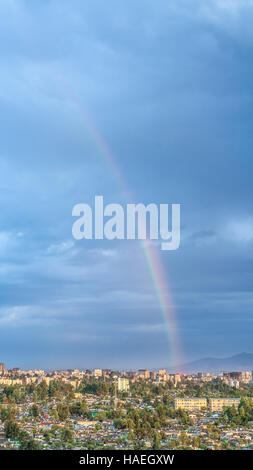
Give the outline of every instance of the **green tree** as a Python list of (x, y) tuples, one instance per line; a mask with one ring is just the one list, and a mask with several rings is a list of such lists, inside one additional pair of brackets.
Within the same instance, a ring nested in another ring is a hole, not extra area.
[(34, 404), (30, 407), (29, 411), (29, 415), (34, 418), (37, 418), (40, 414), (40, 410), (38, 406), (39, 405)]
[(63, 403), (61, 403), (57, 405), (57, 411), (59, 418), (60, 421), (66, 421), (68, 419), (69, 415), (69, 406)]
[(5, 422), (4, 429), (4, 430), (6, 438), (9, 438), (14, 439), (18, 438), (20, 429), (19, 428), (18, 424), (14, 421), (12, 420), (8, 420)]
[(155, 432), (154, 435), (152, 445), (152, 449), (155, 450), (160, 450), (161, 448), (161, 442), (159, 434)]
[(33, 439), (26, 439), (21, 441), (19, 446), (19, 450), (40, 450), (41, 448), (40, 444), (35, 440)]
[(66, 427), (62, 429), (61, 434), (61, 441), (64, 443), (68, 443), (72, 444), (73, 442), (73, 431)]

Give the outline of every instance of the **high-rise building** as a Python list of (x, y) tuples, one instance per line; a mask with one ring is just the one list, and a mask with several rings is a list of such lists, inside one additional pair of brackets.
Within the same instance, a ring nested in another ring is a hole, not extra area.
[(5, 370), (4, 363), (0, 363), (0, 371), (4, 371)]
[(238, 380), (240, 383), (242, 380), (242, 372), (236, 371), (234, 372), (225, 372), (223, 373), (223, 377), (228, 378), (226, 379)]
[(252, 379), (252, 372), (250, 371), (238, 371), (234, 372), (229, 372), (223, 373), (223, 377), (226, 379), (231, 380), (236, 380), (243, 383), (250, 383)]
[(150, 371), (145, 369), (139, 369), (138, 372), (138, 374), (140, 378), (149, 379), (150, 377)]
[(129, 380), (124, 377), (118, 377), (117, 385), (118, 391), (122, 392), (124, 391), (128, 391), (129, 389)]
[(242, 382), (247, 384), (251, 382), (252, 380), (252, 372), (250, 371), (246, 371), (242, 372)]

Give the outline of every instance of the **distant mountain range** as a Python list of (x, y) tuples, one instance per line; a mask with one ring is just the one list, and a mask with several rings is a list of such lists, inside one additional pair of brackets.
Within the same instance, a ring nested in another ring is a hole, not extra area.
[(253, 370), (253, 354), (244, 352), (230, 357), (223, 358), (219, 358), (209, 357), (194, 361), (189, 363), (183, 364), (178, 367), (178, 371), (183, 373), (208, 372), (215, 372), (215, 373), (227, 371)]

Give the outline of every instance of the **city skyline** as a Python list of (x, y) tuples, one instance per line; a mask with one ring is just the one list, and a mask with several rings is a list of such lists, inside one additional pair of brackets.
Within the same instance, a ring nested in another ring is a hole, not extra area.
[(170, 374), (184, 374), (182, 375), (201, 373), (219, 374), (231, 371), (237, 372), (244, 371), (253, 370), (253, 353), (242, 352), (242, 353), (228, 357), (205, 357), (195, 361), (189, 362), (172, 367), (167, 367), (162, 364), (152, 368), (148, 364), (144, 365), (144, 364), (134, 367), (129, 366), (125, 367), (112, 367), (110, 364), (103, 367), (98, 363), (89, 366), (89, 360), (86, 364), (80, 363), (78, 366), (75, 362), (68, 366), (57, 368), (52, 365), (49, 367), (43, 367), (43, 363), (39, 366), (38, 364), (32, 367), (27, 366), (22, 369), (21, 366), (16, 363), (11, 363), (7, 361), (7, 363), (0, 363), (0, 370), (37, 370), (52, 371), (81, 370), (79, 371), (96, 370), (122, 372), (127, 372), (154, 371), (165, 370)]

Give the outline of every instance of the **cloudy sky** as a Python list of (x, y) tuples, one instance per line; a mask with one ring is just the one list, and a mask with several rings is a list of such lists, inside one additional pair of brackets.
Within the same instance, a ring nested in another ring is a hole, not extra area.
[(252, 151), (253, 99), (253, 2), (249, 0), (110, 0), (76, 1), (60, 0), (1, 0), (0, 8), (0, 359), (9, 367), (112, 367), (131, 368), (169, 366), (172, 362), (167, 332), (153, 283), (138, 241), (75, 241), (72, 237), (72, 206), (80, 202), (93, 203), (94, 195), (103, 195), (106, 202), (128, 202), (126, 194), (101, 145), (102, 140), (106, 143), (129, 191), (138, 203), (181, 203), (181, 248), (175, 252), (159, 252), (173, 298), (176, 321), (170, 325), (170, 337), (179, 336), (184, 362), (210, 355), (220, 357), (244, 351), (252, 352), (253, 266)]

